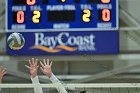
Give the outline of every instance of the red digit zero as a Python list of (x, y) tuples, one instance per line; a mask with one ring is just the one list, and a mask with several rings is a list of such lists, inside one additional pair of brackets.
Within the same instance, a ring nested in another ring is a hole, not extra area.
[(18, 11), (17, 14), (17, 23), (23, 23), (25, 18), (24, 15), (24, 11)]
[(111, 18), (110, 14), (110, 10), (108, 9), (103, 9), (102, 12), (102, 20), (105, 21), (110, 21), (110, 16)]

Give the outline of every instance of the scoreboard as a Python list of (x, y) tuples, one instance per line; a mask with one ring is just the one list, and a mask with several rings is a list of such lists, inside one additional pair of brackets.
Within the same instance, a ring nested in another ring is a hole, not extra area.
[(118, 30), (118, 0), (5, 0), (7, 1), (6, 5), (7, 13), (7, 23), (6, 25), (7, 31), (21, 31), (25, 32), (30, 31), (49, 31), (47, 32), (56, 31), (97, 31), (114, 30)]
[(118, 20), (118, 0), (6, 0), (6, 23), (7, 37), (13, 32), (20, 32), (23, 36), (25, 39), (25, 44), (23, 48), (17, 51), (10, 49), (8, 45), (7, 48), (7, 54), (12, 55), (44, 55), (48, 54), (49, 55), (70, 54), (70, 55), (77, 54), (118, 54), (119, 52), (119, 38), (118, 27), (119, 29)]

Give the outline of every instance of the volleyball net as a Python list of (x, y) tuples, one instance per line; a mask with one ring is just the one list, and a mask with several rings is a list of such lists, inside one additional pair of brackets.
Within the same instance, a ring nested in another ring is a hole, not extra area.
[(140, 83), (101, 83), (95, 84), (97, 83), (92, 84), (90, 83), (88, 84), (65, 84), (61, 85), (49, 84), (0, 84), (1, 92), (2, 93), (35, 93), (34, 90), (36, 88), (42, 88), (43, 92), (44, 93), (58, 93), (60, 92), (56, 90), (56, 88), (65, 87), (65, 88), (68, 92), (69, 93), (140, 93)]

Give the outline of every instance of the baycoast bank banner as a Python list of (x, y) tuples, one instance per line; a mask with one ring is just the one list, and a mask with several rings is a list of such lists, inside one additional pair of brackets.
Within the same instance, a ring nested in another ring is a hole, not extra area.
[[(13, 51), (15, 50), (11, 50), (7, 45), (7, 54), (12, 55), (54, 55), (75, 54), (75, 55), (78, 54), (115, 54), (119, 53), (119, 42), (118, 31), (97, 31), (89, 32), (84, 31), (80, 32), (28, 32), (20, 33), (24, 36), (25, 40), (25, 44), (23, 48), (19, 50)], [(8, 33), (7, 36), (8, 37), (11, 33)]]

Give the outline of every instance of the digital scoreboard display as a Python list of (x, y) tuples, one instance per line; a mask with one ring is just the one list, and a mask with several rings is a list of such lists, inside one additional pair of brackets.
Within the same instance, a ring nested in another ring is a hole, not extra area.
[(7, 0), (7, 8), (6, 6), (7, 12), (7, 31), (24, 31), (24, 32), (32, 30), (41, 31), (91, 31), (114, 30), (118, 30), (118, 0)]

